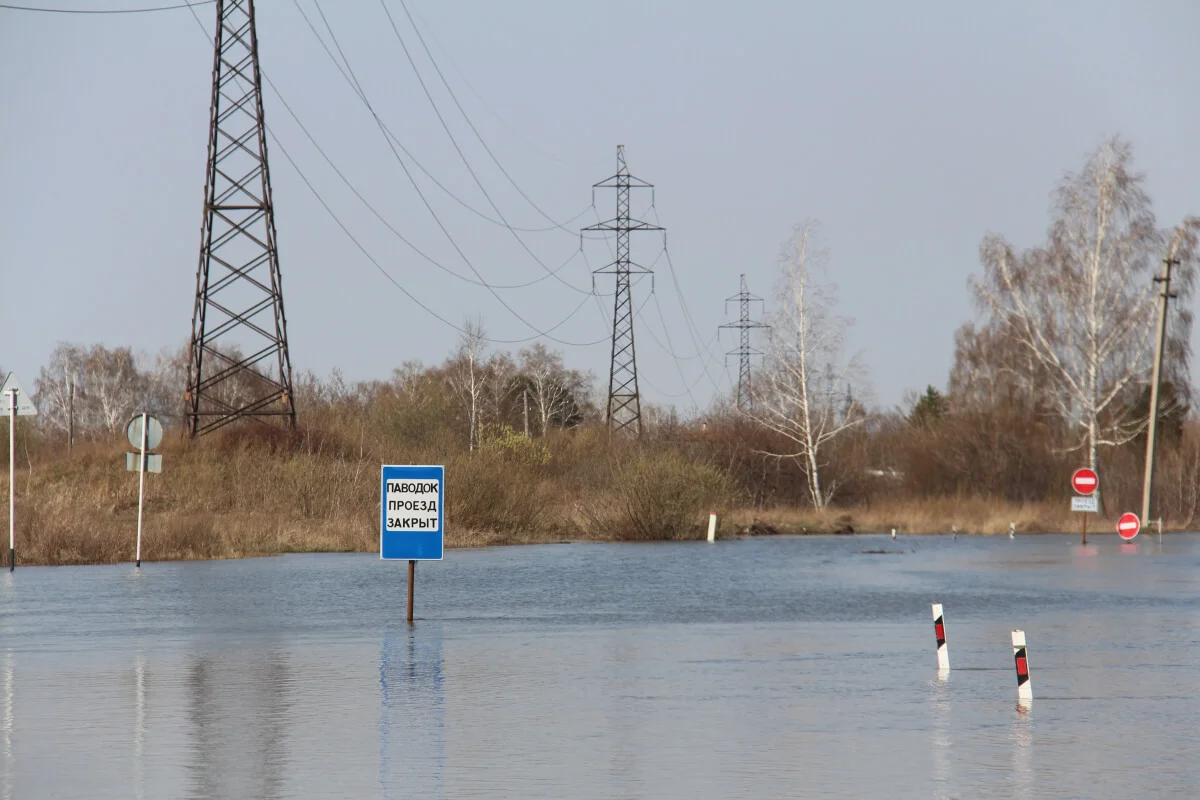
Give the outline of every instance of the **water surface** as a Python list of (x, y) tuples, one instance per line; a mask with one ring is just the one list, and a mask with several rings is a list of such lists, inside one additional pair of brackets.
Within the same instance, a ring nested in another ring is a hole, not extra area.
[[(821, 797), (1200, 797), (1200, 536), (1178, 535), (1123, 545), (1106, 535), (1084, 550), (1073, 536), (1003, 537), (782, 537), (723, 542), (631, 545), (587, 544), (449, 551), (445, 561), (417, 566), (417, 624), (404, 623), (406, 566), (363, 555), (294, 556), (249, 560), (67, 568), (21, 568), (0, 578), (0, 798)], [(1027, 631), (1035, 699), (1029, 710), (1017, 707), (1009, 633), (1014, 627)], [(938, 676), (930, 614), (930, 602), (944, 603), (952, 672)]]

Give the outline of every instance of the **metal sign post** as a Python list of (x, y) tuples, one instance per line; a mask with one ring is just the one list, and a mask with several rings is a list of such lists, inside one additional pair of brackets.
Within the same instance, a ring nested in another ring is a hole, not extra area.
[(1081, 496), (1072, 498), (1072, 512), (1083, 512), (1082, 522), (1081, 545), (1087, 545), (1086, 537), (1087, 529), (1086, 522), (1088, 513), (1098, 513), (1099, 507), (1098, 498), (1095, 494), (1099, 487), (1099, 481), (1097, 473), (1089, 468), (1079, 468), (1073, 474), (1071, 480), (1073, 490)]
[(141, 553), (142, 530), (144, 498), (145, 457), (147, 448), (147, 416), (144, 412), (141, 416), (142, 421), (138, 464), (139, 486), (139, 494), (135, 564), (136, 568), (140, 569)]
[(9, 419), (10, 434), (9, 487), (9, 522), (10, 544), (9, 554), (10, 572), (15, 570), (15, 428), (17, 411), (18, 391), (10, 390), (9, 395), (11, 399)]
[(383, 465), (381, 469), (381, 525), (380, 552), (382, 560), (409, 560), (407, 620), (411, 625), (413, 621), (415, 586), (415, 568), (417, 560), (442, 560), (444, 547), (444, 466), (411, 466)]
[(161, 442), (163, 430), (161, 425), (156, 418), (144, 412), (132, 419), (126, 428), (127, 438), (138, 450), (137, 454), (127, 453), (126, 462), (126, 470), (133, 470), (133, 458), (137, 461), (136, 470), (139, 476), (139, 491), (135, 566), (140, 570), (143, 520), (145, 472), (149, 471), (154, 472), (161, 472), (162, 455), (149, 455), (148, 451), (157, 447)]
[(21, 387), (14, 373), (10, 373), (0, 388), (0, 396), (7, 395), (9, 399), (10, 452), (9, 467), (9, 531), (10, 537), (9, 558), (10, 572), (15, 571), (15, 425), (17, 416), (36, 415), (37, 410)]
[(11, 399), (9, 418), (10, 435), (9, 486), (9, 521), (10, 543), (9, 555), (10, 571), (15, 570), (15, 428), (17, 411), (18, 391), (10, 390), (9, 395)]

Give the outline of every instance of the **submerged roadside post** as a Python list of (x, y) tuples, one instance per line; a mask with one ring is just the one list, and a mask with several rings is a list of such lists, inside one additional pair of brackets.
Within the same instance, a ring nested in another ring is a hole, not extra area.
[(15, 425), (17, 416), (36, 415), (38, 411), (20, 385), (14, 373), (10, 373), (0, 388), (0, 396), (8, 396), (8, 403), (10, 438), (9, 479), (9, 558), (10, 572), (15, 571)]
[(1087, 542), (1086, 536), (1087, 530), (1086, 522), (1088, 513), (1098, 513), (1098, 499), (1095, 494), (1099, 487), (1098, 474), (1090, 468), (1079, 468), (1073, 474), (1071, 480), (1072, 489), (1080, 496), (1072, 497), (1071, 511), (1083, 513), (1082, 524), (1081, 544), (1086, 546)]
[(1029, 671), (1025, 632), (1021, 630), (1013, 630), (1011, 635), (1017, 676), (1018, 696), (1018, 702), (1027, 702), (1032, 701), (1032, 692)]
[(126, 454), (126, 470), (138, 472), (139, 479), (137, 530), (135, 557), (135, 568), (140, 569), (142, 542), (145, 472), (161, 473), (162, 467), (162, 455), (149, 453), (161, 443), (163, 432), (162, 426), (156, 418), (144, 412), (133, 417), (127, 426), (126, 432), (128, 441), (139, 452)]
[(710, 514), (707, 535), (707, 541), (711, 543), (715, 542), (718, 523), (718, 516), (716, 512), (711, 512)]
[(948, 656), (948, 651), (945, 632), (944, 622), (943, 607), (939, 602), (938, 604), (932, 604), (932, 614), (935, 632), (938, 667), (939, 671), (948, 671), (950, 667)]
[(411, 624), (414, 618), (415, 579), (416, 562), (422, 560), (442, 560), (444, 548), (444, 466), (382, 465), (381, 470), (381, 524), (380, 555), (382, 560), (408, 560), (407, 622)]

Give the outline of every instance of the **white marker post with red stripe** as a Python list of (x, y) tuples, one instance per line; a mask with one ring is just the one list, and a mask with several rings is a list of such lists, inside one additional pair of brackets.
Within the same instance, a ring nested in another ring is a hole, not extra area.
[(932, 612), (937, 648), (938, 669), (941, 671), (949, 670), (948, 652), (945, 633), (943, 609), (942, 604), (932, 604)]
[(1025, 634), (1023, 630), (1013, 630), (1012, 635), (1012, 643), (1017, 676), (1018, 696), (1018, 701), (1032, 701), (1032, 694)]

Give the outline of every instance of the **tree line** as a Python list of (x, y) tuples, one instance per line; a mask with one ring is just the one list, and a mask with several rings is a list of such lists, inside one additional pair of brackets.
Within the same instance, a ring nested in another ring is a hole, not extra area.
[[(1160, 228), (1129, 143), (1116, 137), (1103, 142), (1055, 185), (1046, 241), (1022, 247), (992, 232), (981, 239), (979, 270), (968, 283), (977, 312), (956, 331), (954, 364), (942, 387), (930, 386), (895, 409), (871, 408), (862, 359), (845, 348), (850, 320), (839, 315), (830, 251), (821, 246), (817, 223), (799, 224), (782, 247), (763, 360), (751, 374), (750, 400), (740, 408), (727, 396), (680, 416), (675, 409), (645, 406), (646, 433), (638, 447), (676, 449), (721, 471), (744, 505), (825, 508), (937, 497), (974, 496), (1035, 503), (1065, 497), (1068, 471), (1086, 464), (1101, 471), (1106, 492), (1123, 502), (1140, 484), (1154, 339), (1158, 271), (1164, 258), (1175, 263), (1160, 404), (1161, 433), (1160, 510), (1189, 521), (1199, 504), (1200, 436), (1192, 421), (1189, 345), (1200, 220), (1191, 217)], [(348, 384), (336, 370), (328, 379), (301, 372), (294, 381), (298, 414), (310, 436), (347, 435), (334, 412), (372, 421), (411, 441), (471, 452), (501, 440), (509, 447), (604, 427), (606, 397), (594, 374), (570, 368), (561, 354), (539, 344), (514, 352), (489, 349), (482, 321), (471, 320), (453, 353), (438, 365), (402, 363), (388, 379)], [(68, 440), (113, 439), (136, 410), (179, 419), (186, 369), (185, 350), (138, 357), (129, 348), (59, 344), (35, 381), (39, 432), (49, 449)]]

